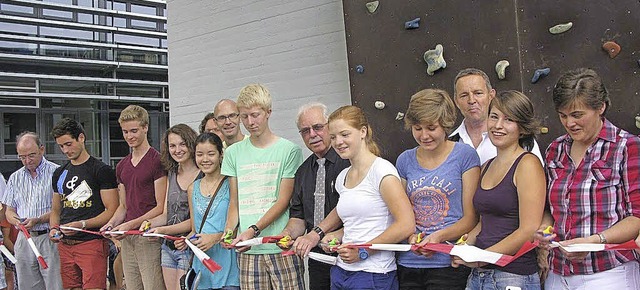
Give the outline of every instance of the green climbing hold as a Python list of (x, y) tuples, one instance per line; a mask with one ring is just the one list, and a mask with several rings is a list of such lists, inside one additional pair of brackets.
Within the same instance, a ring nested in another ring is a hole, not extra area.
[(424, 53), (423, 57), (428, 66), (427, 71), (427, 75), (434, 75), (434, 72), (442, 68), (446, 68), (446, 62), (443, 57), (443, 47), (441, 44), (437, 44), (435, 49), (429, 50)]
[(573, 23), (572, 22), (568, 22), (568, 23), (559, 24), (549, 28), (549, 32), (552, 34), (560, 34), (565, 32), (572, 28)]
[(370, 13), (374, 13), (377, 9), (379, 5), (379, 1), (373, 1), (365, 4), (366, 7), (369, 12)]
[(500, 80), (505, 79), (506, 75), (506, 68), (510, 65), (508, 61), (506, 60), (501, 60), (496, 64), (495, 69), (496, 72), (498, 77)]

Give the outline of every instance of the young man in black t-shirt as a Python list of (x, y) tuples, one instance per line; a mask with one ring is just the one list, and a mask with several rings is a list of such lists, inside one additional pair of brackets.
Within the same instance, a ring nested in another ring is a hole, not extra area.
[(60, 229), (59, 225), (94, 231), (98, 231), (113, 215), (119, 204), (116, 179), (114, 171), (107, 165), (90, 155), (85, 148), (86, 135), (81, 124), (74, 120), (66, 118), (59, 121), (52, 130), (52, 134), (63, 153), (68, 157), (69, 161), (55, 171), (52, 180), (52, 186), (54, 191), (50, 223), (53, 227), (50, 232), (50, 239), (55, 242), (59, 242), (58, 247), (60, 257), (62, 282), (65, 289), (106, 289), (108, 247), (105, 241), (101, 236), (68, 229)]

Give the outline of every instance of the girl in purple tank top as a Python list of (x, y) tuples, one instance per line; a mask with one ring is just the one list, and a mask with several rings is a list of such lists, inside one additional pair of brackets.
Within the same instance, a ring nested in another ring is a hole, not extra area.
[[(503, 254), (514, 255), (526, 241), (530, 241), (541, 223), (545, 200), (545, 175), (539, 159), (527, 151), (533, 147), (534, 134), (537, 130), (532, 103), (524, 94), (516, 91), (506, 91), (498, 94), (489, 104), (489, 115), (487, 123), (489, 138), (497, 149), (497, 156), (483, 165), (479, 184), (473, 199), (474, 206), (481, 218), (480, 226), (469, 235), (468, 242), (482, 249)], [(453, 265), (464, 265), (473, 268), (468, 280), (467, 289), (521, 289), (541, 289), (535, 252), (528, 252), (505, 267), (479, 262), (468, 263), (458, 257), (453, 258)], [(479, 233), (475, 234), (479, 228)]]

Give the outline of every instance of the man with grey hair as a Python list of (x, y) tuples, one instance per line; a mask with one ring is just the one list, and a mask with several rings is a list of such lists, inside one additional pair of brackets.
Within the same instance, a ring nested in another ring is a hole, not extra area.
[(222, 99), (214, 106), (214, 119), (221, 133), (223, 142), (223, 147), (226, 148), (235, 143), (248, 138), (248, 136), (242, 134), (240, 127), (239, 112), (235, 101), (228, 99)]
[[(290, 211), (290, 218), (286, 227), (281, 234), (287, 235), (296, 240), (293, 245), (293, 250), (302, 256), (306, 255), (311, 251), (323, 253), (317, 244), (325, 235), (324, 231), (319, 227), (319, 223), (334, 209), (337, 204), (339, 196), (334, 187), (335, 180), (340, 172), (350, 165), (349, 161), (340, 158), (331, 146), (327, 125), (328, 120), (327, 107), (320, 103), (308, 103), (299, 108), (296, 124), (300, 134), (307, 148), (313, 152), (302, 164), (297, 170), (294, 179), (294, 188)], [(330, 289), (330, 271), (331, 265), (326, 264), (309, 259), (309, 284), (311, 290)]]
[(62, 289), (59, 254), (55, 244), (49, 240), (49, 217), (51, 209), (53, 193), (52, 182), (52, 176), (58, 165), (45, 159), (44, 155), (45, 149), (36, 133), (32, 132), (24, 132), (16, 138), (16, 148), (19, 158), (24, 166), (12, 174), (8, 181), (5, 193), (2, 197), (1, 203), (6, 205), (6, 217), (8, 222), (15, 226), (22, 225), (28, 230), (36, 247), (48, 265), (47, 269), (40, 267), (36, 256), (32, 251), (24, 234), (20, 231), (13, 249), (17, 258), (16, 269), (19, 289)]
[[(456, 76), (454, 80), (454, 94), (453, 99), (464, 118), (461, 124), (450, 136), (451, 140), (465, 143), (473, 147), (479, 155), (482, 164), (497, 155), (497, 149), (490, 141), (488, 135), (487, 121), (489, 104), (496, 94), (496, 92), (492, 87), (489, 78), (486, 73), (481, 70), (474, 68), (467, 68), (460, 71)], [(534, 142), (534, 146), (530, 151), (536, 155), (543, 164), (544, 162), (537, 142)]]

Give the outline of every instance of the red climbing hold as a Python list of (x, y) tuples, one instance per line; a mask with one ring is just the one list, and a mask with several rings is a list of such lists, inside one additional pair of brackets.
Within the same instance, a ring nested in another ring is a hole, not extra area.
[(602, 48), (607, 51), (608, 55), (609, 53), (610, 58), (614, 58), (620, 53), (621, 49), (621, 48), (617, 43), (612, 41), (608, 41), (603, 44)]

